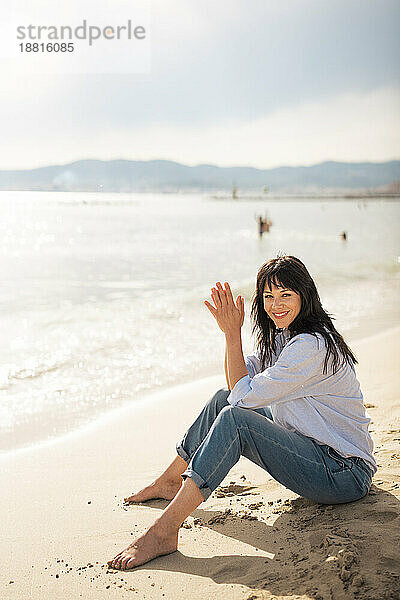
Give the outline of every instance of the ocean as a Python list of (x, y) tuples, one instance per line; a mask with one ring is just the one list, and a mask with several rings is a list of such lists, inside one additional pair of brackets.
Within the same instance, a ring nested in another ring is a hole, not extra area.
[[(335, 318), (338, 330), (353, 340), (400, 324), (400, 252), (399, 243), (400, 203), (395, 200), (373, 199), (280, 199), (267, 196), (258, 198), (217, 198), (209, 194), (132, 194), (37, 192), (0, 192), (0, 261), (2, 277), (0, 292), (1, 322), (0, 357), (0, 453), (36, 444), (81, 428), (111, 410), (141, 398), (162, 387), (223, 372), (224, 337), (203, 303), (215, 281), (229, 281), (235, 294), (242, 294), (247, 304), (244, 331), (245, 353), (252, 353), (251, 326), (248, 317), (258, 267), (279, 252), (300, 257), (316, 280), (324, 306)], [(259, 239), (256, 216), (267, 212), (272, 224), (270, 232)], [(339, 234), (346, 230), (346, 242)]]

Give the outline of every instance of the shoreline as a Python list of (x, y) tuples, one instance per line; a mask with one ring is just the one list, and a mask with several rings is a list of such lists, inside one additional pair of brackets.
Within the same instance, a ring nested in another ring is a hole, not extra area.
[[(193, 379), (180, 380), (170, 384), (144, 391), (140, 396), (123, 405), (98, 414), (94, 419), (76, 428), (56, 436), (21, 445), (0, 451), (0, 462), (15, 453), (25, 453), (38, 448), (49, 446), (69, 440), (73, 440), (74, 436), (84, 435), (101, 424), (109, 418), (116, 418), (126, 410), (128, 411), (136, 406), (139, 407), (144, 403), (151, 402), (158, 398), (159, 394), (168, 393), (174, 393), (174, 389), (184, 385), (200, 383), (204, 380), (213, 379), (217, 380), (221, 379), (223, 387), (225, 384), (225, 379), (220, 370), (216, 367), (214, 372), (210, 373), (210, 369), (207, 369), (207, 374), (202, 375)], [(384, 329), (379, 328), (376, 324), (376, 329), (373, 333), (367, 332), (366, 327), (368, 323), (367, 317), (364, 318), (362, 323), (348, 332), (345, 337), (350, 340), (350, 346), (356, 345), (364, 342), (364, 340), (370, 340), (375, 337), (384, 335), (388, 331), (392, 331), (385, 314), (384, 325)], [(395, 327), (400, 336), (400, 325)]]
[(400, 470), (399, 463), (400, 403), (398, 397), (400, 376), (396, 368), (399, 358), (398, 327), (378, 334), (353, 345), (360, 362), (357, 370), (369, 415), (379, 468), (370, 495), (355, 503), (324, 507), (300, 498), (277, 483), (263, 470), (242, 457), (218, 489), (187, 520), (181, 529), (178, 552), (157, 559), (130, 572), (108, 572), (102, 565), (153, 521), (168, 502), (157, 500), (141, 505), (124, 507), (121, 498), (151, 482), (175, 455), (175, 445), (210, 395), (225, 383), (223, 377), (211, 377), (158, 392), (149, 403), (148, 398), (113, 412), (83, 432), (76, 432), (45, 446), (12, 453), (1, 457), (2, 477), (0, 483), (3, 501), (0, 507), (2, 530), (0, 569), (0, 591), (6, 600), (105, 599), (114, 597), (159, 600), (203, 600), (207, 598), (238, 600), (281, 598), (294, 599), (329, 598), (329, 588), (336, 599), (380, 597), (395, 598), (397, 591), (395, 579), (400, 573), (396, 549), (395, 520), (400, 518)]

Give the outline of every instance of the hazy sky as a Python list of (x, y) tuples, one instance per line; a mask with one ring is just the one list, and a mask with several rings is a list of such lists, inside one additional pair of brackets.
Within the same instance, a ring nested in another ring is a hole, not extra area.
[[(27, 168), (88, 158), (168, 159), (190, 164), (251, 165), (263, 168), (282, 165), (312, 164), (326, 160), (361, 161), (383, 161), (400, 157), (400, 1), (394, 0), (159, 0), (147, 3), (152, 6), (151, 38), (152, 64), (150, 75), (141, 79), (133, 75), (60, 75), (18, 74), (4, 67), (0, 81), (1, 105), (0, 119), (1, 131), (0, 169)], [(113, 0), (116, 18), (125, 19), (135, 1)], [(99, 4), (88, 0), (79, 3), (82, 19), (85, 15), (84, 6)], [(49, 0), (35, 0), (28, 5), (46, 6)]]

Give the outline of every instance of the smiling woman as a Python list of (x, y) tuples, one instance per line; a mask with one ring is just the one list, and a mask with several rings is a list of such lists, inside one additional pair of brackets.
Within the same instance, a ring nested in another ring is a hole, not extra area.
[(290, 331), (291, 336), (308, 333), (314, 335), (319, 334), (323, 337), (326, 350), (324, 365), (325, 373), (331, 358), (334, 373), (341, 363), (356, 364), (357, 360), (345, 342), (342, 336), (337, 332), (329, 315), (322, 306), (316, 286), (310, 274), (303, 263), (294, 256), (279, 256), (264, 264), (259, 271), (257, 279), (257, 288), (252, 307), (253, 331), (256, 335), (259, 355), (263, 369), (270, 362), (273, 354), (277, 328)]
[(256, 356), (243, 357), (241, 333), (244, 317), (244, 302), (241, 296), (234, 299), (229, 284), (217, 282), (211, 291), (212, 302), (204, 302), (226, 338), (225, 372), (228, 389), (218, 390), (208, 402), (176, 447), (178, 455), (154, 483), (125, 500), (132, 503), (159, 497), (172, 501), (157, 520), (146, 532), (107, 563), (113, 568), (128, 569), (141, 565), (158, 556), (177, 550), (179, 528), (185, 519), (200, 503), (208, 499), (242, 455), (257, 464), (287, 488), (315, 502), (329, 504), (345, 503), (360, 499), (368, 493), (376, 466), (372, 453), (373, 445), (368, 430), (369, 419), (365, 413), (362, 394), (354, 370), (355, 357), (333, 325), (331, 319), (322, 307), (316, 287), (304, 264), (294, 256), (282, 256), (268, 261), (259, 270), (252, 311), (259, 352)]
[(264, 291), (264, 305), (265, 311), (274, 322), (277, 327), (287, 328), (290, 324), (296, 318), (300, 311), (301, 307), (301, 298), (299, 294), (289, 289), (283, 288), (272, 283), (272, 290), (267, 284)]

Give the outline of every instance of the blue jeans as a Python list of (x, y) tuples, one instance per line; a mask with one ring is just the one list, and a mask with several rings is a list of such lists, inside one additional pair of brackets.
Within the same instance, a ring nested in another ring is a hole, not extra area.
[(244, 456), (264, 469), (276, 480), (297, 494), (316, 502), (326, 504), (346, 503), (360, 499), (368, 493), (371, 485), (372, 471), (363, 459), (356, 457), (344, 458), (329, 446), (319, 444), (311, 438), (289, 430), (278, 424), (273, 422), (269, 407), (254, 410), (236, 407), (229, 404), (227, 400), (230, 391), (220, 389), (207, 403), (196, 420), (176, 447), (178, 454), (187, 462), (188, 467), (182, 475), (183, 479), (190, 477), (197, 484), (205, 501), (224, 479), (230, 470), (238, 461), (240, 456)]

